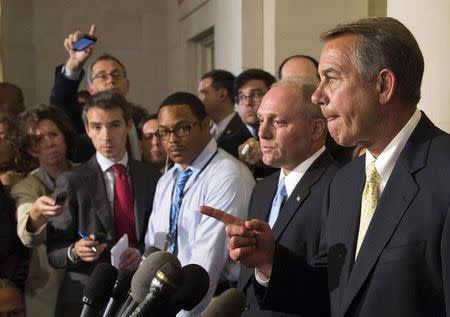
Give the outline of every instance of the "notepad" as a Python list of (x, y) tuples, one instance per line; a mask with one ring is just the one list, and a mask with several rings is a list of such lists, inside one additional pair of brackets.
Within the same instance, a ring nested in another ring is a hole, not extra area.
[(118, 269), (119, 269), (120, 257), (125, 250), (129, 247), (128, 235), (126, 234), (125, 233), (111, 249), (110, 254), (111, 252), (111, 264)]

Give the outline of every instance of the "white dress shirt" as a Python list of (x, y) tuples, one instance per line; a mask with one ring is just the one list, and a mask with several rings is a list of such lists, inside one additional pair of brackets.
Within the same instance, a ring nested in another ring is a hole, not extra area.
[[(251, 193), (254, 186), (254, 179), (245, 165), (218, 147), (213, 138), (189, 167), (193, 172), (186, 184), (184, 190), (184, 195), (179, 212), (177, 240), (178, 246), (178, 258), (183, 266), (192, 263), (199, 264), (208, 272), (210, 279), (210, 288), (207, 294), (200, 304), (190, 312), (182, 311), (177, 316), (198, 316), (202, 310), (206, 307), (213, 295), (217, 284), (223, 281), (237, 281), (239, 274), (240, 266), (229, 258), (227, 247), (227, 237), (225, 233), (225, 225), (213, 218), (201, 214), (198, 210), (199, 206), (206, 205), (226, 211), (235, 216), (246, 219)], [(169, 231), (171, 205), (174, 185), (178, 172), (182, 170), (180, 164), (175, 164), (166, 174), (161, 177), (157, 185), (153, 207), (145, 239), (146, 248), (153, 245), (163, 250), (166, 236)]]

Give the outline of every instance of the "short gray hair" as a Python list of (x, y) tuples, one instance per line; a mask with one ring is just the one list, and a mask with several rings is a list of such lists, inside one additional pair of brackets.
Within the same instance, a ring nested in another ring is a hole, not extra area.
[(310, 121), (313, 119), (321, 119), (324, 121), (326, 121), (321, 110), (319, 106), (315, 105), (311, 100), (312, 95), (318, 87), (318, 81), (316, 77), (304, 76), (289, 76), (273, 84), (270, 88), (279, 87), (285, 87), (292, 86), (296, 88), (298, 93), (299, 99), (302, 103), (301, 111), (304, 113), (306, 121)]
[(424, 60), (418, 44), (411, 32), (400, 22), (394, 18), (386, 17), (377, 17), (375, 18), (365, 18), (352, 23), (342, 24), (322, 34), (321, 38), (326, 41), (334, 39), (345, 34), (355, 34), (358, 38), (354, 54), (351, 59), (361, 75), (367, 80), (373, 80), (383, 68), (387, 68), (393, 71), (396, 77), (398, 88), (398, 96), (403, 102), (416, 106), (420, 99), (420, 90), (424, 67)]

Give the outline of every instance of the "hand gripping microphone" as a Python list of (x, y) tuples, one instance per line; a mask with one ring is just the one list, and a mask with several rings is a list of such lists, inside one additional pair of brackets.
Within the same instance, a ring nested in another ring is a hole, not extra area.
[(143, 300), (130, 316), (133, 317), (142, 317), (152, 314), (150, 315), (156, 316), (152, 312), (165, 304), (169, 303), (170, 296), (176, 292), (182, 281), (181, 268), (172, 266), (170, 263), (166, 263), (160, 270), (159, 269), (150, 284), (150, 288), (148, 293)]
[(201, 315), (201, 317), (240, 317), (244, 311), (246, 306), (246, 298), (243, 292), (236, 288), (230, 288), (217, 297), (213, 298)]
[(94, 317), (98, 316), (99, 312), (106, 303), (112, 292), (114, 285), (114, 283), (118, 273), (116, 268), (109, 264), (105, 263), (100, 263), (95, 268), (84, 290), (82, 301), (84, 304), (80, 317)]

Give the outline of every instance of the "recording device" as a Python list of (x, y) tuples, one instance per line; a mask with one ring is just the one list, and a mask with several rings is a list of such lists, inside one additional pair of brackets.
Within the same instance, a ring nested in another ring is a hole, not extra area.
[(133, 274), (130, 270), (120, 269), (110, 298), (104, 313), (102, 317), (112, 317), (118, 312), (119, 308), (122, 303), (126, 298), (130, 287)]
[(246, 298), (243, 292), (236, 288), (230, 288), (220, 295), (220, 296), (213, 298), (209, 304), (200, 316), (203, 317), (240, 317), (244, 311), (246, 306)]
[[(162, 250), (158, 248), (153, 246), (151, 246), (142, 254), (141, 259), (142, 257), (142, 261), (144, 260), (150, 255), (155, 252), (160, 251)], [(142, 262), (141, 263), (142, 265)]]
[(91, 239), (96, 241), (100, 243), (105, 243), (106, 241), (106, 237), (107, 237), (106, 233), (102, 232), (98, 232), (90, 235), (90, 237)]
[(245, 156), (249, 150), (250, 149), (250, 145), (247, 143), (246, 143), (241, 150), (240, 154), (243, 156)]
[(144, 299), (134, 311), (131, 315), (131, 317), (143, 317), (152, 313), (152, 317), (156, 315), (151, 312), (168, 302), (171, 295), (175, 293), (182, 281), (181, 267), (175, 267), (170, 263), (166, 263), (157, 272), (154, 278), (151, 280), (149, 292)]
[(55, 202), (54, 205), (63, 205), (65, 202), (67, 198), (67, 193), (66, 191), (62, 191), (58, 193), (55, 198)]
[(142, 262), (132, 279), (130, 296), (126, 299), (119, 312), (116, 316), (128, 317), (134, 310), (144, 299), (148, 292), (150, 284), (156, 273), (164, 264), (169, 263), (176, 267), (181, 268), (181, 265), (176, 256), (164, 251), (156, 251), (147, 256), (147, 258)]
[(111, 265), (106, 263), (100, 263), (95, 268), (84, 290), (82, 300), (84, 305), (80, 317), (94, 317), (98, 316), (99, 312), (107, 302), (112, 292), (116, 278), (118, 274), (117, 269)]
[(97, 40), (98, 39), (94, 36), (88, 35), (89, 34), (85, 34), (77, 40), (73, 45), (73, 50), (78, 51), (82, 51), (88, 48), (94, 44)]

